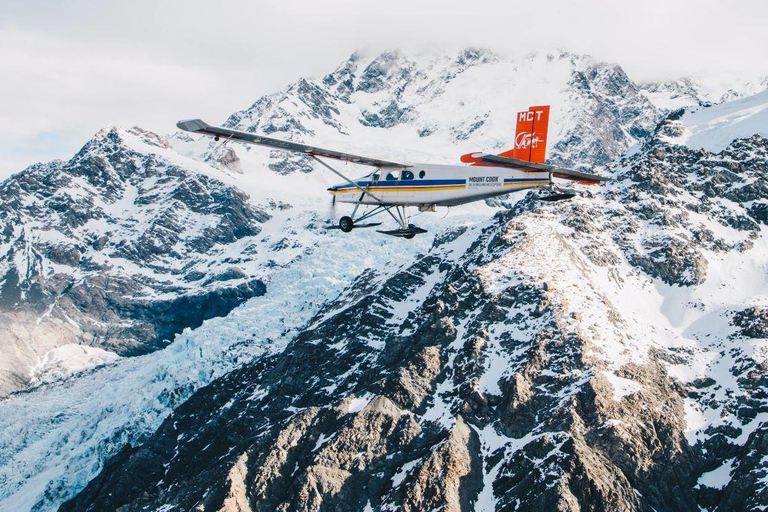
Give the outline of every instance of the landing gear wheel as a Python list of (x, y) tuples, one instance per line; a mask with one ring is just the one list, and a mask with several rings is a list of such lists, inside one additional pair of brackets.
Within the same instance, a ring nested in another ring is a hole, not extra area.
[[(407, 239), (411, 239), (415, 237), (415, 233), (411, 233), (403, 235), (403, 238)], [(416, 226), (412, 224), (410, 224), (407, 226), (411, 229), (415, 228)]]
[(342, 216), (339, 221), (339, 227), (342, 231), (346, 233), (351, 232), (354, 226), (353, 219), (348, 216)]

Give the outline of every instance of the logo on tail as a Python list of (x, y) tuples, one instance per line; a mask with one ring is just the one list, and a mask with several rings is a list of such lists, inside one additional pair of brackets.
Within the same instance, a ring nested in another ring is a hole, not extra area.
[(515, 143), (515, 149), (537, 148), (542, 141), (535, 133), (530, 133), (525, 132), (516, 134)]

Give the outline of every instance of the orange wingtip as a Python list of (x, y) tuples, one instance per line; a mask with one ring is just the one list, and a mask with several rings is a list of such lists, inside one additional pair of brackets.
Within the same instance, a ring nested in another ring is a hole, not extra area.
[(482, 152), (473, 152), (465, 154), (460, 157), (460, 161), (464, 163), (479, 163), (482, 161), (481, 158), (483, 154)]

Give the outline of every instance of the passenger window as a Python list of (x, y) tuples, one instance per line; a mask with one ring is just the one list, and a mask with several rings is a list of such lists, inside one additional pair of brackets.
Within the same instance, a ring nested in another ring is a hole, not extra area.
[(424, 170), (421, 170), (419, 173), (419, 178), (422, 179), (424, 178), (426, 174)]
[(387, 174), (386, 179), (388, 181), (394, 181), (398, 180), (400, 172), (401, 171), (392, 171)]
[(401, 180), (413, 180), (414, 178), (414, 174), (410, 171), (405, 170), (405, 171), (402, 172)]
[(379, 181), (380, 175), (379, 173), (374, 173), (371, 180), (373, 183), (377, 183)]

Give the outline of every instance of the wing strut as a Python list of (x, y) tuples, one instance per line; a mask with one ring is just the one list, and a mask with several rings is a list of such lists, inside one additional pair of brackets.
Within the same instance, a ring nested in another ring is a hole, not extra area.
[(383, 205), (384, 203), (382, 200), (344, 175), (314, 155), (310, 155), (312, 159), (318, 162), (332, 172), (347, 182), (354, 187), (360, 190), (364, 194), (368, 195), (380, 204)]
[(315, 155), (310, 155), (313, 159), (344, 180), (362, 192), (360, 199), (361, 201), (364, 194), (369, 196), (379, 203), (384, 210), (397, 222), (402, 225), (404, 223), (395, 216), (380, 198), (359, 185), (355, 182), (347, 177), (343, 174), (335, 169), (325, 162), (321, 160)]

